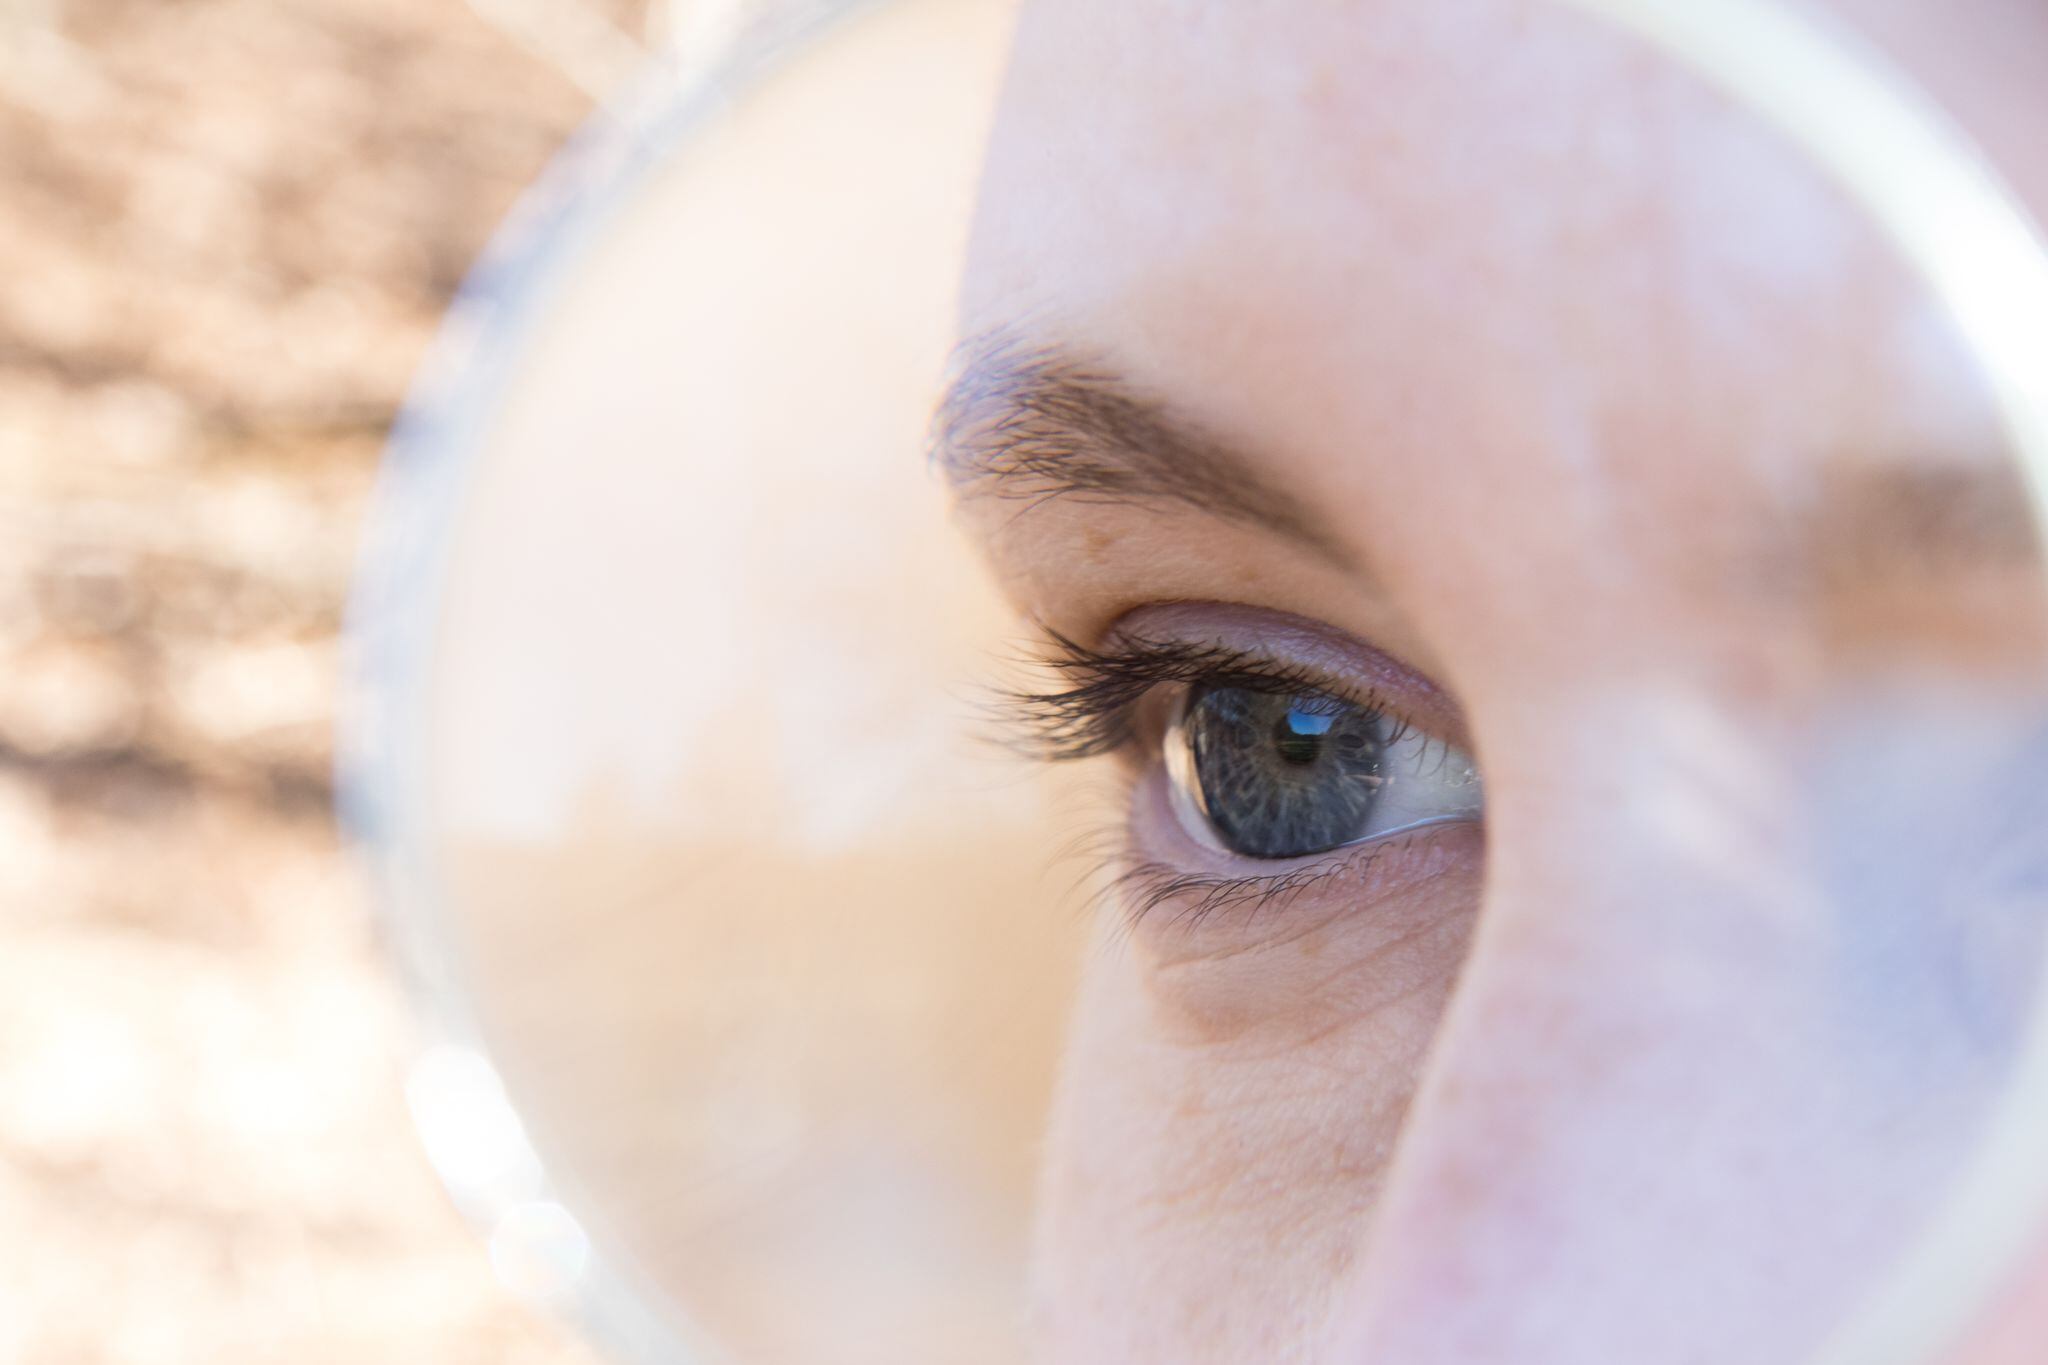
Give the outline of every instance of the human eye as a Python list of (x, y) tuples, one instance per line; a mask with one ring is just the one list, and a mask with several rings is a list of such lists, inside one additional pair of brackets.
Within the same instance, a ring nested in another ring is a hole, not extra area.
[(1140, 791), (1155, 786), (1179, 838), (1155, 839), (1143, 850), (1132, 830), (1121, 841), (1122, 884), (1140, 889), (1134, 912), (1174, 899), (1200, 911), (1298, 893), (1401, 837), (1483, 818), (1482, 786), (1471, 755), (1443, 735), (1441, 694), (1399, 664), (1313, 624), (1274, 614), (1267, 629), (1235, 609), (1230, 630), (1204, 630), (1180, 609), (1168, 631), (1146, 621), (1111, 630), (1100, 645), (1088, 646), (1054, 634), (1049, 663), (1064, 685), (1054, 690), (1015, 693), (1009, 700), (1031, 750), (1054, 762), (1117, 754)]

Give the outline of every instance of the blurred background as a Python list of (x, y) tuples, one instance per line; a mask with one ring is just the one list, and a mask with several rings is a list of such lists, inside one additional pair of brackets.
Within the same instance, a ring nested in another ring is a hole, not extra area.
[(565, 1332), (510, 1302), (420, 1158), (398, 1094), (408, 1026), (331, 822), (331, 732), (338, 625), (381, 439), (440, 313), (472, 257), (523, 186), (669, 16), (639, 3), (438, 0), (0, 0), (0, 1345), (3, 1362), (587, 1361)]

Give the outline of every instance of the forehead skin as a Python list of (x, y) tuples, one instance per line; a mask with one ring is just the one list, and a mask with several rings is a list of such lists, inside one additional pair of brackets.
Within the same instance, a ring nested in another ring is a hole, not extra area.
[(1754, 557), (1758, 502), (1789, 516), (1816, 496), (1823, 463), (1924, 451), (1976, 454), (1997, 443), (1937, 316), (1873, 233), (1776, 141), (1657, 58), (1543, 3), (1037, 5), (1028, 10), (989, 169), (966, 310), (968, 329), (1018, 322), (1114, 357), (1117, 367), (1262, 455), (1284, 483), (1365, 514), (1351, 532), (1359, 556), (1383, 572), (1442, 561), (1443, 539), (1504, 535), (1575, 577), (1642, 571), (1677, 590), (1732, 555)]
[[(1439, 1037), (1479, 893), (1475, 866), (1248, 968), (1138, 941), (1091, 964), (1047, 1166), (1042, 1296), (1054, 1356), (1075, 1359), (1477, 1359), (1770, 1358), (1807, 1341), (1899, 1234), (1884, 1218), (1839, 1219), (1870, 1188), (1925, 1179), (1918, 1155), (1814, 1173), (1758, 1154), (1725, 1211), (1658, 1179), (1664, 1163), (1712, 1165), (1746, 1124), (1788, 1114), (1824, 1145), (1871, 1111), (1805, 1114), (1813, 1075), (1771, 1059), (1808, 1026), (1796, 967), (1758, 951), (1736, 1028), (1722, 986), (1675, 993), (1656, 984), (1718, 969), (1700, 935), (1802, 944), (1810, 929), (1781, 900), (1782, 848), (1746, 830), (1711, 868), (1675, 849), (1641, 794), (1646, 756), (1698, 745), (1726, 789), (1744, 791), (1744, 759), (1815, 714), (1839, 654), (1927, 623), (1869, 610), (1808, 528), (1837, 489), (1899, 462), (1989, 468), (1999, 448), (1995, 424), (1945, 323), (1873, 230), (1775, 137), (1630, 41), (1539, 0), (1283, 5), (1254, 0), (1035, 0), (1026, 7), (986, 174), (962, 324), (1074, 350), (1256, 459), (1265, 478), (1323, 513), (1356, 573), (1338, 576), (1257, 535), (1158, 518), (1115, 521), (966, 500), (962, 511), (1025, 610), (1081, 639), (1148, 600), (1238, 600), (1329, 620), (1425, 669), (1461, 699), (1489, 782), (1486, 925)], [(1656, 1298), (1610, 1311), (1658, 1251), (1596, 1218), (1624, 1190), (1657, 1207), (1644, 1225), (1689, 1229), (1704, 1264), (1759, 1235), (1758, 1209), (1786, 1208), (1787, 1257), (1837, 1265), (1843, 1283), (1746, 1270), (1693, 1292), (1750, 1304), (1755, 1321)], [(2033, 594), (2002, 579), (1963, 642), (1991, 668), (2038, 657)], [(1412, 1098), (1415, 1152), (1387, 1194), (1388, 1163)], [(1493, 1326), (1459, 1319), (1475, 1298), (1496, 1306)], [(1700, 1093), (1742, 1095), (1698, 1123)], [(1580, 1249), (1542, 1273), (1548, 1237)]]

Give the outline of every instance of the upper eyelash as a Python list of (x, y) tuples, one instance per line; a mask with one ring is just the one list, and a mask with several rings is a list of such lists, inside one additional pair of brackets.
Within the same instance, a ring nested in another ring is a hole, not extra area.
[(1111, 647), (1092, 648), (1048, 629), (1049, 653), (1038, 662), (1068, 682), (1053, 691), (1014, 690), (1002, 694), (1005, 727), (1019, 748), (1043, 760), (1058, 762), (1089, 758), (1124, 750), (1137, 738), (1133, 723), (1138, 704), (1157, 686), (1177, 683), (1323, 694), (1385, 714), (1376, 697), (1349, 695), (1307, 669), (1220, 644), (1120, 636)]

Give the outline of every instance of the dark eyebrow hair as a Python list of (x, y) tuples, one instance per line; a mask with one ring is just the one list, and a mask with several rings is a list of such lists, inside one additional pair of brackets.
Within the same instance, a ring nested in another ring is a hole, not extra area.
[(1837, 574), (1927, 573), (2036, 566), (2041, 548), (2023, 472), (2010, 457), (1988, 456), (1963, 462), (1916, 459), (1868, 460), (1824, 472), (1817, 509), (1804, 530), (1825, 570)]
[(964, 496), (994, 495), (1033, 505), (1065, 497), (1100, 503), (1174, 502), (1225, 520), (1260, 527), (1302, 543), (1347, 568), (1352, 557), (1298, 499), (1260, 476), (1256, 463), (1121, 379), (1107, 368), (1059, 347), (1032, 343), (1007, 328), (970, 339), (955, 349), (951, 378), (932, 426), (931, 461)]
[[(996, 496), (1032, 505), (1066, 497), (1098, 503), (1173, 502), (1228, 521), (1263, 528), (1303, 544), (1344, 569), (1356, 569), (1355, 557), (1297, 497), (1261, 477), (1257, 463), (1132, 386), (1109, 368), (1068, 349), (1031, 340), (1011, 327), (969, 338), (955, 350), (949, 383), (934, 417), (930, 452), (933, 465), (965, 496)], [(1752, 550), (1773, 574), (1767, 590), (1782, 593), (1800, 564), (1837, 590), (1852, 589), (1860, 578), (1875, 588), (1904, 576), (2038, 566), (2041, 546), (2020, 472), (2008, 455), (1957, 461), (1904, 456), (1827, 462), (1813, 503), (1788, 519), (1761, 524)]]

